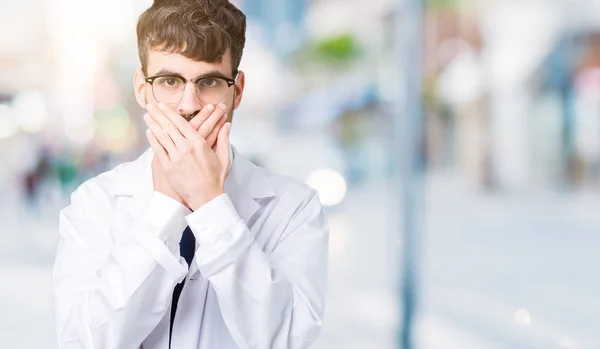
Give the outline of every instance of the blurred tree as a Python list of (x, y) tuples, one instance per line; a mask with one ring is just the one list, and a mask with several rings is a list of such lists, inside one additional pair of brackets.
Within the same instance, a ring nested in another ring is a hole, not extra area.
[(317, 57), (325, 60), (338, 61), (347, 61), (358, 57), (361, 51), (359, 45), (353, 35), (347, 33), (323, 39), (315, 43), (314, 46), (314, 52), (316, 53)]
[(353, 34), (349, 33), (344, 33), (328, 37), (318, 40), (311, 40), (306, 42), (293, 56), (294, 66), (304, 76), (306, 72), (313, 71), (337, 75), (342, 74), (351, 69), (360, 59), (363, 51), (362, 46)]

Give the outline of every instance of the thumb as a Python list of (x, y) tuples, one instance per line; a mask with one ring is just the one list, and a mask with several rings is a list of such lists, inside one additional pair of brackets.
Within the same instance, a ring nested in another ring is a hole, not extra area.
[(221, 163), (227, 167), (229, 166), (230, 157), (229, 150), (229, 138), (231, 127), (231, 122), (226, 122), (219, 132), (217, 139), (216, 153)]

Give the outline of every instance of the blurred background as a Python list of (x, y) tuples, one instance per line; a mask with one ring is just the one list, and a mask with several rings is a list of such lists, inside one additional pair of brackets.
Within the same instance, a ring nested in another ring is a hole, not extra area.
[[(247, 44), (241, 68), (247, 75), (247, 89), (232, 130), (233, 144), (256, 163), (306, 182), (318, 190), (329, 217), (331, 231), (329, 287), (324, 331), (313, 348), (493, 349), (542, 348), (573, 349), (600, 348), (600, 252), (600, 1), (583, 0), (424, 0), (419, 12), (406, 0), (235, 0), (249, 18)], [(146, 147), (141, 110), (133, 99), (132, 78), (139, 66), (135, 34), (136, 19), (152, 2), (148, 0), (0, 0), (0, 336), (2, 348), (55, 348), (51, 291), (51, 271), (56, 244), (58, 211), (69, 203), (69, 195), (80, 183), (124, 161), (134, 160)]]

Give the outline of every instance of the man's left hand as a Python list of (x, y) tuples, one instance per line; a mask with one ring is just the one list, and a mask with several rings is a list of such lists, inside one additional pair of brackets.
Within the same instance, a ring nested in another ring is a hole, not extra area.
[[(218, 132), (216, 144), (212, 150), (205, 138), (201, 137), (194, 127), (177, 113), (163, 104), (159, 104), (158, 110), (155, 106), (148, 106), (149, 113), (143, 118), (149, 128), (146, 133), (155, 155), (173, 188), (192, 210), (196, 210), (216, 197), (224, 193), (224, 183), (230, 163), (229, 150), (229, 138), (231, 123), (227, 122)], [(223, 105), (216, 107), (224, 109)]]

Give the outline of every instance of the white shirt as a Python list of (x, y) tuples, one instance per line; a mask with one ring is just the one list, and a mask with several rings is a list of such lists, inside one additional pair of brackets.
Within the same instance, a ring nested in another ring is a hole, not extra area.
[[(315, 192), (304, 184), (285, 177), (271, 174), (236, 153), (225, 184), (225, 193), (192, 213), (181, 204), (153, 190), (151, 163), (153, 155), (150, 149), (135, 161), (123, 164), (84, 183), (72, 195), (70, 204), (60, 212), (59, 239), (53, 277), (57, 335), (60, 348), (168, 349), (172, 295), (175, 285), (186, 279), (179, 301), (173, 327), (172, 349), (307, 348), (316, 338), (322, 325), (327, 268), (328, 230), (322, 208)], [(197, 240), (195, 256), (190, 268), (179, 253), (179, 244), (184, 228), (189, 225)]]

